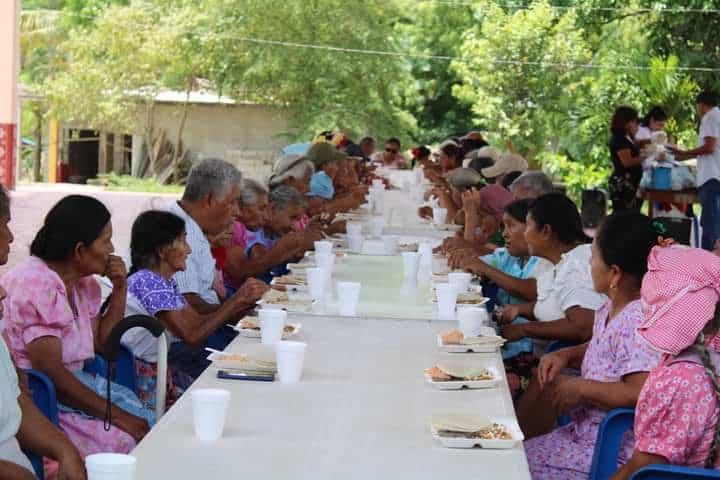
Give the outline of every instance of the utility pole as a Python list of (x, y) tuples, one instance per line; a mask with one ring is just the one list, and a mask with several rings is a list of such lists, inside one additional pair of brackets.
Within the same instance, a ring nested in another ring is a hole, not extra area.
[(18, 93), (17, 88), (19, 72), (19, 29), (20, 7), (19, 0), (0, 0), (0, 181), (7, 189), (14, 189), (15, 183), (16, 150), (18, 113)]

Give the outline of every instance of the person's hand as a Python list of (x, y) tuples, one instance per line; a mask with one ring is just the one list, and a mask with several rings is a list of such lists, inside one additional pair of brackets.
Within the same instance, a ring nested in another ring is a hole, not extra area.
[(559, 375), (552, 385), (553, 390), (552, 395), (552, 403), (558, 413), (565, 413), (577, 406), (582, 402), (582, 391), (585, 381), (582, 377)]
[(257, 279), (251, 278), (246, 281), (231, 298), (230, 301), (236, 303), (240, 306), (254, 305), (270, 288), (267, 284)]
[(59, 467), (58, 480), (86, 480), (87, 478), (84, 461), (75, 448), (70, 449), (58, 459)]
[[(520, 310), (518, 305), (505, 305), (498, 311), (497, 318), (497, 322), (502, 325), (506, 325), (512, 323), (519, 315), (519, 310)], [(522, 338), (527, 335), (523, 335), (515, 339), (516, 340)]]
[(115, 416), (114, 419), (115, 424), (118, 428), (131, 436), (136, 442), (140, 442), (150, 430), (150, 428), (146, 420), (139, 418), (124, 411), (120, 410), (120, 414)]
[(125, 264), (121, 257), (114, 255), (110, 255), (107, 262), (104, 274), (111, 282), (114, 289), (125, 288), (127, 283), (127, 272)]
[(545, 354), (540, 360), (538, 368), (538, 381), (541, 389), (554, 381), (563, 369), (567, 368), (568, 362), (567, 356), (561, 351)]
[(459, 248), (461, 249), (456, 249), (451, 252), (448, 257), (448, 264), (450, 268), (455, 269), (467, 269), (467, 266), (473, 263), (473, 261), (477, 259), (477, 255), (473, 249), (463, 248)]
[(425, 207), (420, 207), (418, 210), (418, 214), (420, 218), (428, 219), (432, 219), (433, 217), (433, 212), (432, 208), (428, 206), (423, 206)]
[[(290, 232), (280, 237), (275, 244), (275, 248), (282, 251), (289, 252), (293, 252), (299, 248), (302, 245), (303, 235), (310, 232)], [(319, 230), (311, 230), (311, 232), (319, 232)]]
[(517, 325), (505, 325), (501, 330), (501, 336), (509, 342), (514, 342), (526, 337), (524, 329), (524, 324), (519, 324)]
[(347, 221), (345, 220), (338, 220), (328, 225), (325, 229), (325, 233), (328, 235), (342, 234), (346, 233), (346, 229)]
[(715, 243), (714, 247), (712, 251), (716, 256), (720, 256), (720, 239), (718, 239)]
[(476, 215), (480, 207), (479, 197), (476, 194), (475, 188), (464, 191), (461, 196), (462, 202), (462, 207), (466, 214)]

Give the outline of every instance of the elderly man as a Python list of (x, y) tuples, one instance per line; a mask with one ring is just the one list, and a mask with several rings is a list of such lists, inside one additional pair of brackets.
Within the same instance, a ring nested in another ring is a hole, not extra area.
[(527, 171), (515, 180), (510, 186), (510, 190), (513, 195), (514, 200), (527, 199), (533, 199), (554, 191), (553, 185), (550, 179), (541, 171)]
[[(212, 313), (218, 309), (221, 302), (217, 292), (214, 288), (216, 265), (208, 238), (219, 235), (230, 228), (235, 218), (239, 213), (237, 200), (240, 193), (241, 173), (232, 165), (220, 159), (205, 159), (194, 165), (190, 172), (182, 199), (171, 206), (170, 211), (183, 219), (186, 225), (187, 241), (192, 251), (187, 260), (186, 269), (175, 274), (174, 278), (187, 302), (200, 314)], [(181, 342), (175, 342), (171, 348), (170, 363), (178, 369), (184, 371), (193, 377), (197, 377), (207, 365), (203, 349), (193, 348)], [(269, 289), (264, 283), (254, 279), (249, 279), (236, 294), (246, 297), (248, 309), (252, 308), (257, 300)], [(223, 350), (235, 335), (235, 331), (224, 325), (207, 340), (207, 347)]]

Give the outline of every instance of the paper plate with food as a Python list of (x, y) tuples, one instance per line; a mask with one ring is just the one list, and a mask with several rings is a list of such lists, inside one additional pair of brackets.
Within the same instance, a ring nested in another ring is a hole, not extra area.
[(277, 371), (277, 365), (274, 355), (269, 353), (265, 354), (233, 353), (212, 352), (206, 358), (212, 362), (213, 367), (225, 370), (237, 370), (251, 372), (267, 373), (269, 372), (273, 373)]
[[(258, 318), (244, 318), (233, 327), (239, 334), (241, 336), (251, 338), (261, 338), (261, 328), (257, 319)], [(282, 338), (285, 339), (291, 338), (299, 333), (302, 326), (301, 322), (292, 324), (286, 324), (283, 329), (283, 333)]]
[(263, 297), (256, 303), (260, 308), (269, 309), (281, 309), (290, 312), (306, 313), (312, 311), (313, 302), (310, 297), (301, 293), (293, 294), (290, 292), (283, 292), (271, 289), (263, 295)]
[(492, 388), (498, 384), (500, 377), (496, 367), (461, 364), (455, 364), (443, 362), (437, 364), (431, 368), (425, 369), (425, 375), (426, 381), (434, 387), (441, 390), (450, 390)]
[(493, 353), (505, 343), (505, 339), (497, 335), (492, 327), (482, 327), (480, 336), (474, 337), (465, 337), (461, 331), (457, 330), (452, 330), (437, 336), (437, 344), (440, 350), (449, 353)]
[(524, 437), (515, 419), (508, 417), (488, 418), (482, 415), (474, 414), (467, 414), (450, 413), (446, 414), (433, 414), (431, 421), (431, 433), (444, 446), (450, 448), (467, 448), (480, 447), (486, 449), (509, 449), (513, 448), (523, 441)]
[[(481, 306), (487, 303), (490, 299), (483, 295), (482, 291), (473, 290), (475, 291), (469, 291), (458, 294), (456, 302), (456, 306)], [(433, 303), (438, 303), (437, 296), (435, 290), (433, 290)], [(475, 286), (471, 287), (475, 289)]]

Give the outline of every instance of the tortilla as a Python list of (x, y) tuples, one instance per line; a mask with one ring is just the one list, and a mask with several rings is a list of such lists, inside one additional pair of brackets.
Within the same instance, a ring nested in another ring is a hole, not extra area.
[(493, 424), (487, 417), (477, 414), (463, 414), (450, 413), (446, 414), (433, 414), (431, 421), (432, 427), (437, 431), (445, 431), (469, 433), (477, 432), (486, 429), (491, 428)]
[(475, 365), (471, 365), (454, 363), (437, 363), (437, 367), (444, 372), (452, 377), (464, 379), (468, 379), (481, 377), (492, 376), (492, 373), (485, 367)]

